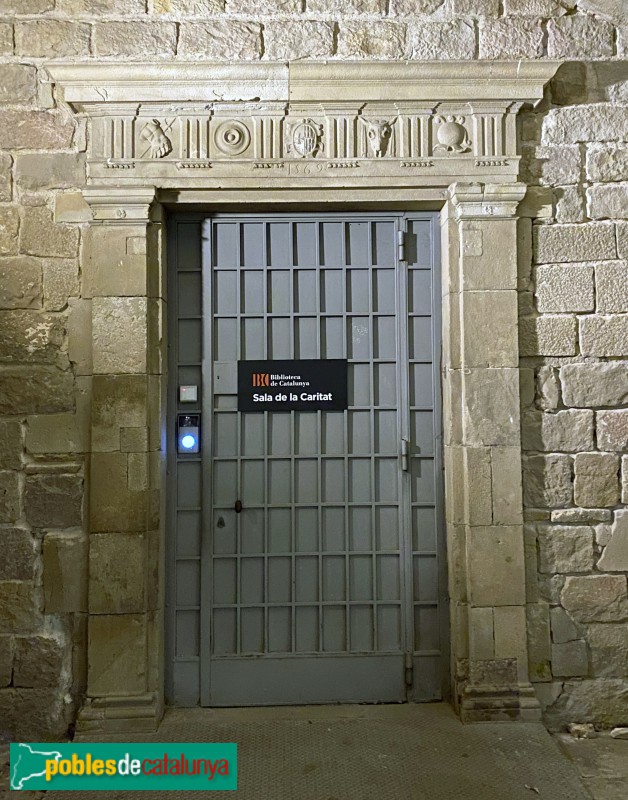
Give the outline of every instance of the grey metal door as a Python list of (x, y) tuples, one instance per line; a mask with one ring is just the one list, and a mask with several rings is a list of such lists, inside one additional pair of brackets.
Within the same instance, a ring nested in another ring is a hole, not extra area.
[[(174, 458), (177, 486), (171, 518), (175, 531), (171, 651), (173, 663), (170, 687), (172, 701), (183, 704), (233, 705), (435, 699), (441, 695), (443, 643), (439, 540), (440, 475), (437, 441), (440, 424), (434, 375), (433, 275), (436, 259), (433, 215), (265, 216), (217, 215), (204, 221), (202, 261), (178, 225), (176, 238), (176, 367), (178, 384), (202, 384), (202, 454)], [(347, 411), (238, 412), (235, 369), (239, 359), (349, 359), (349, 407)]]

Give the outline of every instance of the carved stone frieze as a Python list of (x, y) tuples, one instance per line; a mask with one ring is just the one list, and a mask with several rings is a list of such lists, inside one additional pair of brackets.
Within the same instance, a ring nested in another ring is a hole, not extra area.
[(509, 62), (377, 64), (348, 63), (260, 65), (196, 64), (126, 64), (123, 71), (118, 64), (52, 64), (47, 68), (74, 109), (87, 115), (89, 124), (88, 183), (149, 183), (167, 188), (186, 185), (202, 186), (210, 177), (256, 181), (260, 169), (275, 181), (282, 175), (340, 183), (374, 178), (392, 185), (403, 178), (444, 186), (467, 175), (474, 180), (511, 181), (519, 174), (515, 117), (522, 103), (541, 100), (544, 83), (554, 74), (558, 64), (532, 62), (518, 65)]

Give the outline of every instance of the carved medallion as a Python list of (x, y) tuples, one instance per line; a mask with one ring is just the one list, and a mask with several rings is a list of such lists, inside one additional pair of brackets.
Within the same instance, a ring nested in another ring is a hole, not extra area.
[(160, 123), (156, 118), (147, 122), (144, 126), (140, 134), (140, 139), (146, 142), (149, 146), (148, 151), (141, 156), (148, 154), (152, 158), (156, 159), (164, 157), (170, 153), (172, 149), (171, 141), (166, 135)]
[(382, 157), (386, 154), (392, 133), (392, 127), (396, 120), (389, 121), (385, 120), (368, 120), (363, 117), (360, 117), (361, 122), (366, 126), (367, 139), (375, 157)]
[(438, 143), (434, 149), (437, 150), (444, 150), (449, 153), (462, 153), (467, 152), (470, 148), (470, 141), (464, 123), (466, 119), (462, 116), (446, 116), (448, 117), (437, 116), (434, 121), (439, 124), (436, 132), (436, 136)]
[(314, 157), (323, 147), (321, 140), (323, 130), (323, 126), (314, 122), (310, 119), (303, 119), (296, 123), (288, 123), (287, 128), (287, 136), (286, 149), (288, 153), (293, 153), (302, 158), (310, 157)]
[(241, 154), (246, 151), (250, 144), (251, 138), (249, 129), (243, 122), (236, 120), (227, 120), (219, 125), (216, 130), (214, 137), (214, 141), (218, 150), (228, 156), (236, 156)]

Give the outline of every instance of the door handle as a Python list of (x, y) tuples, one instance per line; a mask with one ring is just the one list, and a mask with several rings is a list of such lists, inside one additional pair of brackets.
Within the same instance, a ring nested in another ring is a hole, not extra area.
[(408, 471), (409, 467), (409, 458), (410, 444), (408, 439), (402, 437), (401, 442), (400, 454), (401, 456), (401, 467), (402, 471)]
[(234, 509), (237, 514), (241, 513), (243, 506), (241, 500), (237, 499), (234, 505)]

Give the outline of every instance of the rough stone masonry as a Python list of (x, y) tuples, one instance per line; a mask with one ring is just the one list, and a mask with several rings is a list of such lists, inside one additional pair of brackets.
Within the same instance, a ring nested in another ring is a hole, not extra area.
[[(527, 557), (527, 625), (531, 675), (550, 727), (576, 721), (606, 726), (628, 722), (628, 54), (628, 16), (618, 3), (559, 0), (101, 0), (0, 0), (0, 561), (0, 735), (30, 740), (62, 736), (73, 720), (86, 684), (88, 575), (90, 603), (111, 592), (120, 592), (120, 611), (134, 609), (133, 587), (106, 579), (107, 547), (124, 547), (129, 562), (138, 557), (138, 540), (129, 534), (88, 534), (86, 502), (89, 413), (95, 391), (90, 354), (92, 299), (78, 265), (92, 246), (86, 225), (65, 223), (81, 207), (78, 193), (85, 183), (86, 128), (57, 98), (43, 64), (51, 59), (102, 60), (143, 59), (265, 61), (304, 59), (556, 59), (565, 61), (539, 107), (520, 114), (521, 179), (530, 185), (529, 200), (539, 206), (538, 218), (520, 221), (520, 365)], [(120, 378), (119, 401), (130, 421), (119, 453), (111, 453), (100, 479), (126, 484), (127, 464), (145, 457), (146, 422), (133, 416), (136, 380)], [(116, 633), (109, 615), (91, 632), (106, 645)]]

